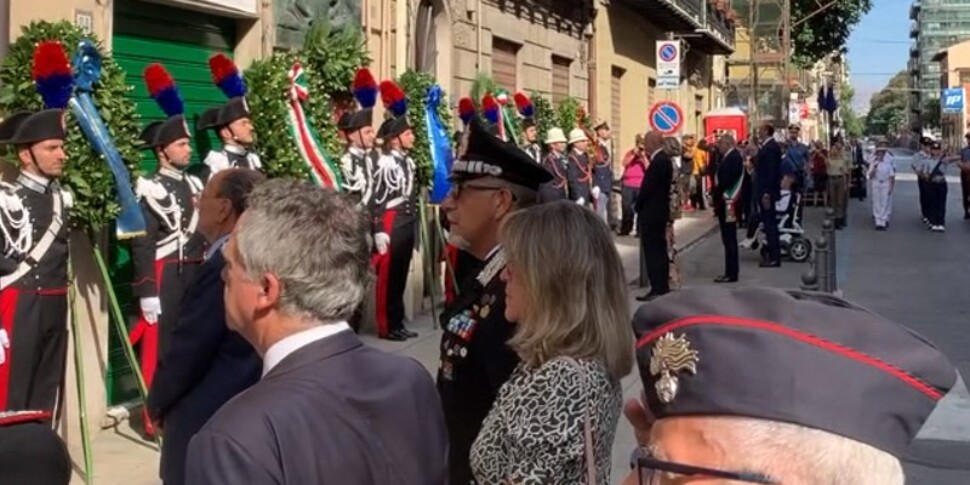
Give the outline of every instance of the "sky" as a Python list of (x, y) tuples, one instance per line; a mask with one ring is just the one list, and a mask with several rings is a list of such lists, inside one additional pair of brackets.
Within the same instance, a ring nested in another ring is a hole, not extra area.
[(853, 30), (848, 41), (848, 59), (852, 84), (855, 90), (855, 96), (853, 104), (857, 111), (867, 111), (870, 97), (883, 88), (891, 77), (907, 67), (910, 43), (909, 32), (910, 27), (909, 10), (912, 0), (873, 0), (871, 10)]

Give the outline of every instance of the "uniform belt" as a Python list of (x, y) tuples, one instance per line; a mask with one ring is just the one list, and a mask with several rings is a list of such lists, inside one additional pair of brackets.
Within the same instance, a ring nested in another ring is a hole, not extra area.
[(408, 199), (403, 197), (397, 197), (390, 200), (385, 203), (386, 209), (393, 209), (399, 206), (408, 202)]

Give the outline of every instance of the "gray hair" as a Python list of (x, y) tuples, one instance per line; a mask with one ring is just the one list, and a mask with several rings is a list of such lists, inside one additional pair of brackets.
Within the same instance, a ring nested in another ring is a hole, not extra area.
[(257, 282), (266, 273), (273, 273), (281, 283), (279, 311), (291, 315), (302, 315), (318, 324), (349, 319), (363, 299), (371, 277), (364, 216), (348, 196), (317, 187), (306, 181), (275, 179), (257, 186), (250, 195), (246, 216), (236, 228), (234, 236), (243, 268), (249, 278)]
[(233, 213), (237, 216), (243, 213), (248, 207), (248, 199), (249, 195), (257, 185), (265, 181), (266, 177), (261, 173), (255, 170), (236, 168), (232, 168), (227, 170), (217, 190), (217, 196), (230, 201), (232, 207)]
[(901, 464), (897, 458), (884, 451), (858, 441), (828, 432), (789, 423), (737, 417), (711, 417), (698, 424), (705, 440), (722, 449), (727, 455), (726, 466), (732, 469), (764, 473), (785, 484), (840, 485), (903, 485), (905, 480)]

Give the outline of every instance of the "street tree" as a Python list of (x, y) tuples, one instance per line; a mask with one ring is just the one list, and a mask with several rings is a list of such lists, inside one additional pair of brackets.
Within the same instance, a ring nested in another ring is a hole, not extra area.
[(872, 7), (873, 0), (840, 0), (830, 3), (817, 0), (792, 0), (791, 3), (793, 60), (799, 65), (808, 66), (834, 52), (843, 51), (852, 29)]
[(941, 103), (939, 98), (925, 100), (921, 116), (921, 121), (923, 126), (927, 128), (935, 128), (937, 129), (941, 127)]
[(870, 101), (870, 108), (865, 121), (866, 131), (871, 134), (878, 135), (886, 135), (897, 134), (905, 127), (906, 121), (907, 98), (909, 91), (907, 71), (903, 70), (893, 76), (882, 90), (873, 95)]

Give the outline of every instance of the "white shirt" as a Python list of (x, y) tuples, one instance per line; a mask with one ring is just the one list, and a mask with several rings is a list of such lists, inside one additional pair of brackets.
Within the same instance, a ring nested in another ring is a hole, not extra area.
[(222, 236), (218, 239), (205, 251), (204, 258), (207, 261), (212, 258), (215, 254), (223, 248), (227, 242), (231, 234), (231, 233)]
[(896, 171), (895, 162), (893, 155), (886, 153), (881, 161), (873, 157), (872, 161), (871, 161), (873, 168), (871, 169), (873, 174), (873, 179), (878, 182), (888, 182), (891, 178), (895, 176)]
[(291, 335), (286, 337), (272, 345), (267, 351), (263, 358), (263, 368), (262, 377), (264, 377), (277, 365), (288, 356), (294, 352), (312, 343), (332, 336), (344, 331), (351, 331), (350, 326), (345, 322), (341, 321), (336, 323), (320, 325)]

